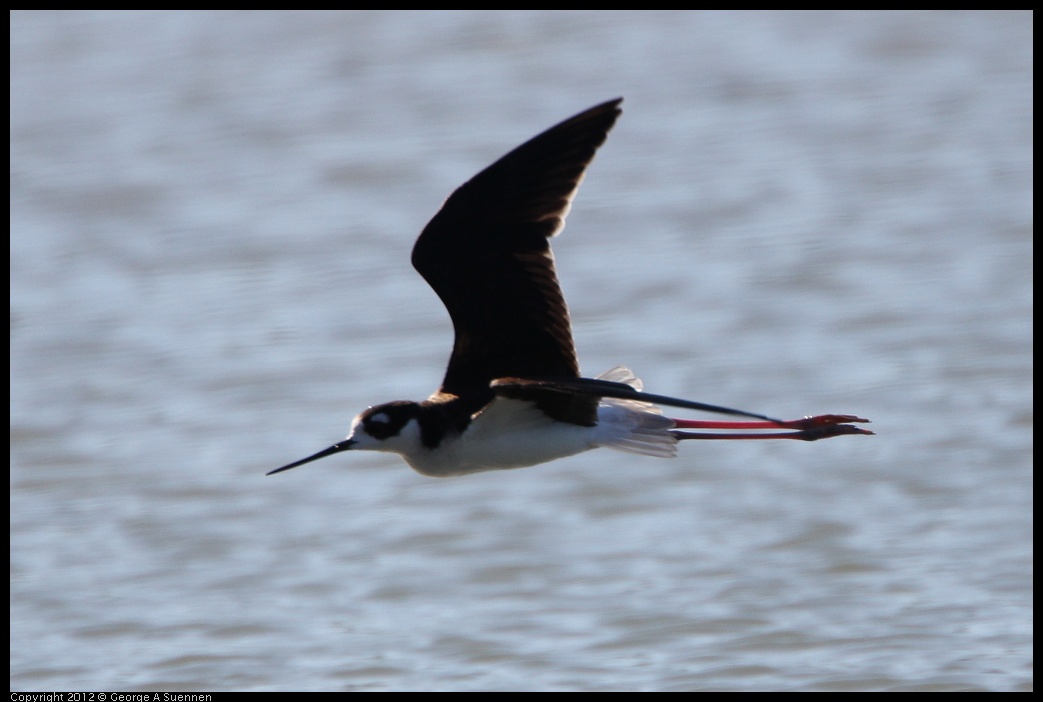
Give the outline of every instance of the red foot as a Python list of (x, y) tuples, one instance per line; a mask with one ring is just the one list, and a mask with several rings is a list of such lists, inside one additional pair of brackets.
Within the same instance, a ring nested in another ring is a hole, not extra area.
[(789, 427), (801, 430), (796, 437), (807, 441), (814, 441), (820, 439), (843, 435), (875, 435), (872, 431), (848, 424), (848, 422), (866, 423), (870, 420), (851, 415), (819, 415), (784, 423)]
[(799, 438), (808, 441), (814, 441), (820, 439), (843, 435), (875, 435), (872, 431), (841, 422), (867, 422), (868, 420), (852, 416), (832, 415), (824, 415), (815, 417), (809, 417), (799, 421), (804, 425), (799, 433)]

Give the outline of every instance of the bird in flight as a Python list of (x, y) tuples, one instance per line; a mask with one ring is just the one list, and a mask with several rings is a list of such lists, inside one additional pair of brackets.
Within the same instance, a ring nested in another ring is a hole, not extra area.
[[(549, 239), (560, 232), (586, 170), (621, 113), (621, 97), (583, 111), (517, 147), (458, 188), (421, 232), (412, 252), (412, 264), (442, 300), (454, 325), (454, 345), (441, 387), (423, 402), (395, 401), (369, 407), (355, 417), (347, 438), (313, 455), (268, 472), (269, 476), (339, 452), (364, 450), (397, 453), (421, 475), (444, 477), (534, 465), (601, 447), (660, 457), (674, 457), (680, 440), (795, 439), (807, 441), (872, 432), (854, 425), (870, 421), (853, 415), (826, 414), (785, 421), (750, 412), (643, 392), (641, 383), (627, 367), (615, 367), (595, 379), (581, 377), (567, 308), (558, 281)], [(669, 418), (661, 413), (662, 406), (749, 418), (728, 421)]]

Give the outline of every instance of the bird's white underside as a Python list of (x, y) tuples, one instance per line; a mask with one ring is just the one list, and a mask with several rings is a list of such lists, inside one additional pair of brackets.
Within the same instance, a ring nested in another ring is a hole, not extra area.
[[(675, 424), (653, 405), (636, 401), (604, 398), (599, 405), (597, 426), (586, 427), (554, 421), (530, 402), (499, 397), (477, 414), (461, 437), (447, 437), (434, 451), (422, 445), (418, 423), (413, 419), (395, 436), (380, 441), (352, 428), (353, 450), (371, 450), (397, 453), (418, 472), (428, 476), (449, 477), (484, 471), (531, 466), (602, 447), (657, 457), (676, 456), (677, 440), (670, 432)], [(629, 369), (620, 366), (604, 373), (598, 378), (630, 384), (639, 390), (642, 385)]]

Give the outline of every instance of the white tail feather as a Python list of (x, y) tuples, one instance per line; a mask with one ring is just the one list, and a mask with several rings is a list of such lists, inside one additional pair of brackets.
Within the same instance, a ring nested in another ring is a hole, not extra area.
[[(677, 440), (670, 430), (674, 428), (674, 422), (670, 418), (663, 416), (659, 408), (652, 404), (634, 400), (603, 398), (599, 404), (598, 421), (598, 445), (631, 453), (660, 457), (674, 457), (677, 453)], [(639, 390), (643, 387), (642, 383), (628, 367), (617, 366), (598, 376), (602, 380), (624, 383)]]
[(625, 366), (621, 365), (612, 368), (599, 375), (596, 379), (622, 383), (629, 385), (639, 391), (643, 389), (643, 384), (641, 380), (636, 377), (632, 370)]

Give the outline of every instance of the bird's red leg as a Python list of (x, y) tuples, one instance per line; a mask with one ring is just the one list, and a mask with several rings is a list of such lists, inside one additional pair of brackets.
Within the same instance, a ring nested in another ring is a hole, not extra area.
[(868, 423), (870, 420), (851, 415), (820, 415), (796, 420), (774, 422), (766, 421), (760, 422), (673, 419), (676, 429), (725, 429), (749, 431), (784, 428), (797, 430), (792, 432), (757, 433), (741, 434), (673, 431), (674, 436), (679, 440), (718, 440), (729, 439), (740, 440), (763, 439), (795, 439), (809, 441), (843, 435), (874, 435), (872, 431), (854, 426), (850, 423)]

